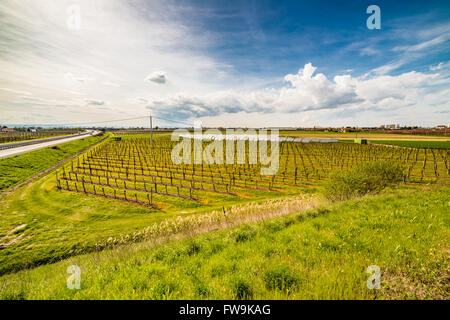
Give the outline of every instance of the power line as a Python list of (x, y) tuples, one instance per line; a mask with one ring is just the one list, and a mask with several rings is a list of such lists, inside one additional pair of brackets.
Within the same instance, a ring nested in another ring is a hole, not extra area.
[[(39, 125), (52, 126), (73, 126), (82, 125), (95, 124), (110, 123), (124, 121), (136, 120), (141, 119), (147, 118), (150, 116), (141, 116), (139, 117), (127, 118), (123, 119), (109, 120), (99, 121), (83, 122), (59, 124), (41, 124)], [(153, 118), (169, 122), (177, 123), (193, 127), (193, 124), (191, 123), (160, 117), (152, 116)]]
[(140, 117), (129, 118), (123, 119), (112, 120), (98, 121), (86, 122), (74, 123), (70, 123), (60, 124), (62, 123), (56, 124), (30, 124), (27, 126), (32, 126), (30, 125), (37, 126), (43, 125), (46, 126), (72, 126), (90, 124), (95, 124), (106, 123), (123, 121), (134, 120), (146, 118), (148, 118), (148, 116), (142, 116)]
[(107, 123), (123, 121), (135, 120), (140, 119), (146, 118), (149, 116), (140, 116), (142, 117), (138, 117), (123, 119), (111, 120), (101, 121), (89, 122), (79, 123), (61, 124), (64, 125), (77, 125), (92, 124)]
[[(58, 125), (67, 126), (77, 125), (94, 124), (109, 123), (114, 122), (125, 121), (141, 119), (147, 118), (150, 116), (140, 116), (142, 117), (137, 117), (131, 118), (112, 120), (98, 121), (88, 122), (76, 123), (60, 124)], [(178, 123), (190, 126), (194, 126), (192, 125), (194, 124), (185, 122), (164, 118), (160, 117), (152, 116), (154, 118), (170, 122)]]
[(153, 116), (153, 118), (155, 118), (161, 120), (177, 123), (184, 124), (184, 125), (193, 126), (193, 125), (194, 124), (185, 122), (169, 119), (168, 119), (160, 117)]

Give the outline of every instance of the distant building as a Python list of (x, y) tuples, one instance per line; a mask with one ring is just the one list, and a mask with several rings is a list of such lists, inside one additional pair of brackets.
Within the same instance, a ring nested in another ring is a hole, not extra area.
[(16, 131), (12, 128), (3, 128), (2, 127), (1, 132), (5, 133), (9, 133), (14, 132)]
[(380, 128), (383, 129), (388, 129), (390, 130), (395, 129), (399, 129), (400, 127), (400, 125), (398, 124), (390, 124), (388, 125), (381, 125)]
[(434, 128), (439, 129), (446, 129), (450, 126), (442, 125), (438, 125)]

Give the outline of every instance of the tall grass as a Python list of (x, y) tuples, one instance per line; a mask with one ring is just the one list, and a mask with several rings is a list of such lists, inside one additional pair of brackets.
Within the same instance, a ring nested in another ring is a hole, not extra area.
[[(132, 234), (123, 235), (116, 238), (110, 237), (105, 241), (96, 243), (95, 247), (99, 250), (125, 244), (150, 240), (158, 242), (164, 242), (170, 239), (177, 238), (181, 238), (216, 230), (228, 228), (250, 222), (256, 222), (288, 214), (294, 212), (305, 211), (316, 207), (320, 204), (320, 200), (315, 196), (307, 194), (303, 194), (293, 198), (269, 200), (261, 203), (250, 203), (243, 205), (235, 205), (228, 209), (216, 210), (208, 213), (186, 216), (183, 217), (179, 216), (167, 219), (159, 223), (156, 223)], [(236, 242), (243, 241), (251, 236), (250, 232), (244, 231), (234, 235)]]

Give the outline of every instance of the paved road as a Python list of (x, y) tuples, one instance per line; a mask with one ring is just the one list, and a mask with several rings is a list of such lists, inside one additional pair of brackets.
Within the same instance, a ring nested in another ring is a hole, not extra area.
[(56, 145), (84, 138), (88, 136), (96, 134), (100, 132), (98, 131), (89, 130), (87, 133), (75, 136), (73, 136), (63, 139), (52, 141), (33, 144), (31, 145), (12, 148), (10, 149), (0, 150), (0, 159), (9, 157), (21, 154), (40, 149), (47, 147)]

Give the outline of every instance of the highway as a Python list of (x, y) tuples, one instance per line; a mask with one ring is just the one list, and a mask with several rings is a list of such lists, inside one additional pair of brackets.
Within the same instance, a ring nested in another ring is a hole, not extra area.
[(100, 131), (88, 130), (88, 132), (78, 135), (60, 139), (52, 141), (45, 141), (45, 138), (43, 142), (33, 141), (37, 143), (30, 144), (32, 145), (20, 146), (16, 147), (2, 150), (0, 150), (0, 159), (22, 154), (29, 152), (47, 147), (53, 146), (72, 141), (87, 137), (98, 133)]

